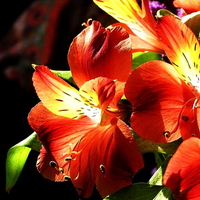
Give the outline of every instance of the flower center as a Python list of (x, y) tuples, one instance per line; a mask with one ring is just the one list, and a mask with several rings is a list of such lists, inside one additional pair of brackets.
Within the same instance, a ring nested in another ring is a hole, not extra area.
[(88, 116), (88, 117), (98, 123), (101, 121), (101, 109), (100, 109), (96, 107), (93, 107), (88, 105), (84, 107), (82, 111), (83, 111), (84, 115)]

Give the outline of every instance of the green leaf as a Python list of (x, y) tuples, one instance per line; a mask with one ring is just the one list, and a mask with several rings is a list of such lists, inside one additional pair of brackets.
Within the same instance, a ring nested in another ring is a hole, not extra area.
[(22, 141), (10, 148), (7, 153), (6, 164), (6, 191), (9, 193), (17, 181), (22, 171), (27, 159), (29, 154), (31, 150), (39, 151), (41, 147), (41, 143), (39, 142), (37, 138), (37, 134), (34, 132), (28, 137)]
[(156, 196), (155, 196), (153, 200), (174, 200), (173, 194), (172, 193), (170, 189), (166, 187), (163, 187), (163, 190), (162, 188)]
[(163, 186), (156, 186), (144, 183), (137, 183), (130, 186), (124, 188), (104, 198), (104, 200), (158, 200), (158, 197), (163, 200), (163, 199), (170, 198), (167, 200), (171, 200), (174, 198), (171, 198), (172, 196), (170, 189), (167, 188)]
[(156, 152), (154, 153), (155, 157), (155, 160), (157, 164), (157, 167), (160, 167), (165, 161), (168, 157), (168, 155), (166, 154)]
[(167, 157), (169, 158), (166, 158), (164, 162), (162, 164), (153, 175), (150, 179), (148, 183), (151, 185), (158, 185), (162, 186), (163, 184), (162, 179), (163, 181), (163, 175), (167, 166), (168, 163), (171, 157)]
[(138, 147), (141, 153), (152, 152), (156, 152), (164, 154), (169, 154), (167, 155), (174, 154), (177, 149), (181, 143), (182, 141), (182, 139), (177, 140), (170, 143), (155, 143), (149, 140), (143, 138), (138, 135), (132, 131), (132, 133), (134, 137)]
[(172, 15), (177, 18), (180, 18), (178, 16), (168, 10), (164, 9), (161, 9), (157, 11), (156, 14), (156, 18), (160, 18), (166, 15)]
[(152, 52), (137, 52), (132, 54), (133, 64), (132, 68), (135, 69), (140, 65), (146, 62), (156, 60), (160, 60), (162, 59), (160, 54), (159, 54)]
[(70, 83), (75, 84), (74, 80), (73, 80), (71, 71), (70, 70), (66, 71), (52, 70), (51, 71), (56, 74), (63, 79), (69, 82)]
[(6, 191), (9, 193), (17, 181), (20, 175), (31, 149), (23, 146), (18, 146), (16, 147), (12, 147), (8, 152), (6, 162)]

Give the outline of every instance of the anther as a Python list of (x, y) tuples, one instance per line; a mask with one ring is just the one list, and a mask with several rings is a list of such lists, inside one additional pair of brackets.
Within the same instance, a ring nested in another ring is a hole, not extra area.
[(186, 123), (189, 119), (189, 117), (188, 116), (182, 116), (182, 121), (183, 119)]
[(56, 168), (57, 167), (57, 163), (54, 161), (50, 161), (49, 164), (52, 168)]
[(72, 178), (70, 177), (65, 175), (64, 178), (67, 182), (68, 181)]
[(68, 157), (67, 158), (66, 156), (65, 161), (69, 161), (73, 159), (72, 158), (71, 156)]
[(60, 167), (57, 169), (63, 174), (64, 173), (64, 169)]
[(100, 167), (101, 172), (104, 174), (105, 172), (105, 166), (101, 164)]
[(171, 134), (169, 131), (165, 131), (164, 133), (163, 131), (163, 135), (167, 138), (168, 138), (172, 135)]

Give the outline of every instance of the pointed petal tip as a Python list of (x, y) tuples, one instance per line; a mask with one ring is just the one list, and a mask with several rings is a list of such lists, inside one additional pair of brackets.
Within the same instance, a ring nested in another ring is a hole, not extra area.
[(31, 65), (35, 70), (38, 65), (36, 64), (35, 64), (31, 64)]

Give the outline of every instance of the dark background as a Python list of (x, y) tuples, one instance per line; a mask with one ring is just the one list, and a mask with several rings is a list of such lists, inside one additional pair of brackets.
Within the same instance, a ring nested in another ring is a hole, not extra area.
[[(31, 198), (32, 199), (59, 199), (59, 198), (71, 200), (77, 200), (79, 199), (73, 186), (70, 182), (57, 183), (44, 179), (37, 171), (35, 165), (38, 153), (33, 151), (32, 150), (23, 171), (18, 181), (10, 194), (8, 195), (5, 190), (5, 162), (7, 151), (10, 147), (21, 141), (33, 132), (27, 121), (27, 115), (31, 108), (38, 102), (38, 98), (34, 92), (29, 92), (20, 86), (19, 82), (16, 80), (8, 80), (4, 74), (5, 66), (0, 64), (0, 69), (1, 105), (1, 120), (0, 143), (0, 158), (1, 162), (0, 167), (0, 199), (20, 199), (22, 200)], [(34, 0), (16, 1), (11, 1), (1, 1), (0, 10), (0, 40), (5, 36), (12, 26), (13, 23), (17, 18)], [(135, 181), (148, 181), (150, 175), (150, 171), (155, 165), (152, 153), (144, 155), (146, 167), (139, 173), (135, 179)], [(95, 190), (93, 195), (90, 199), (96, 200), (101, 199)]]

